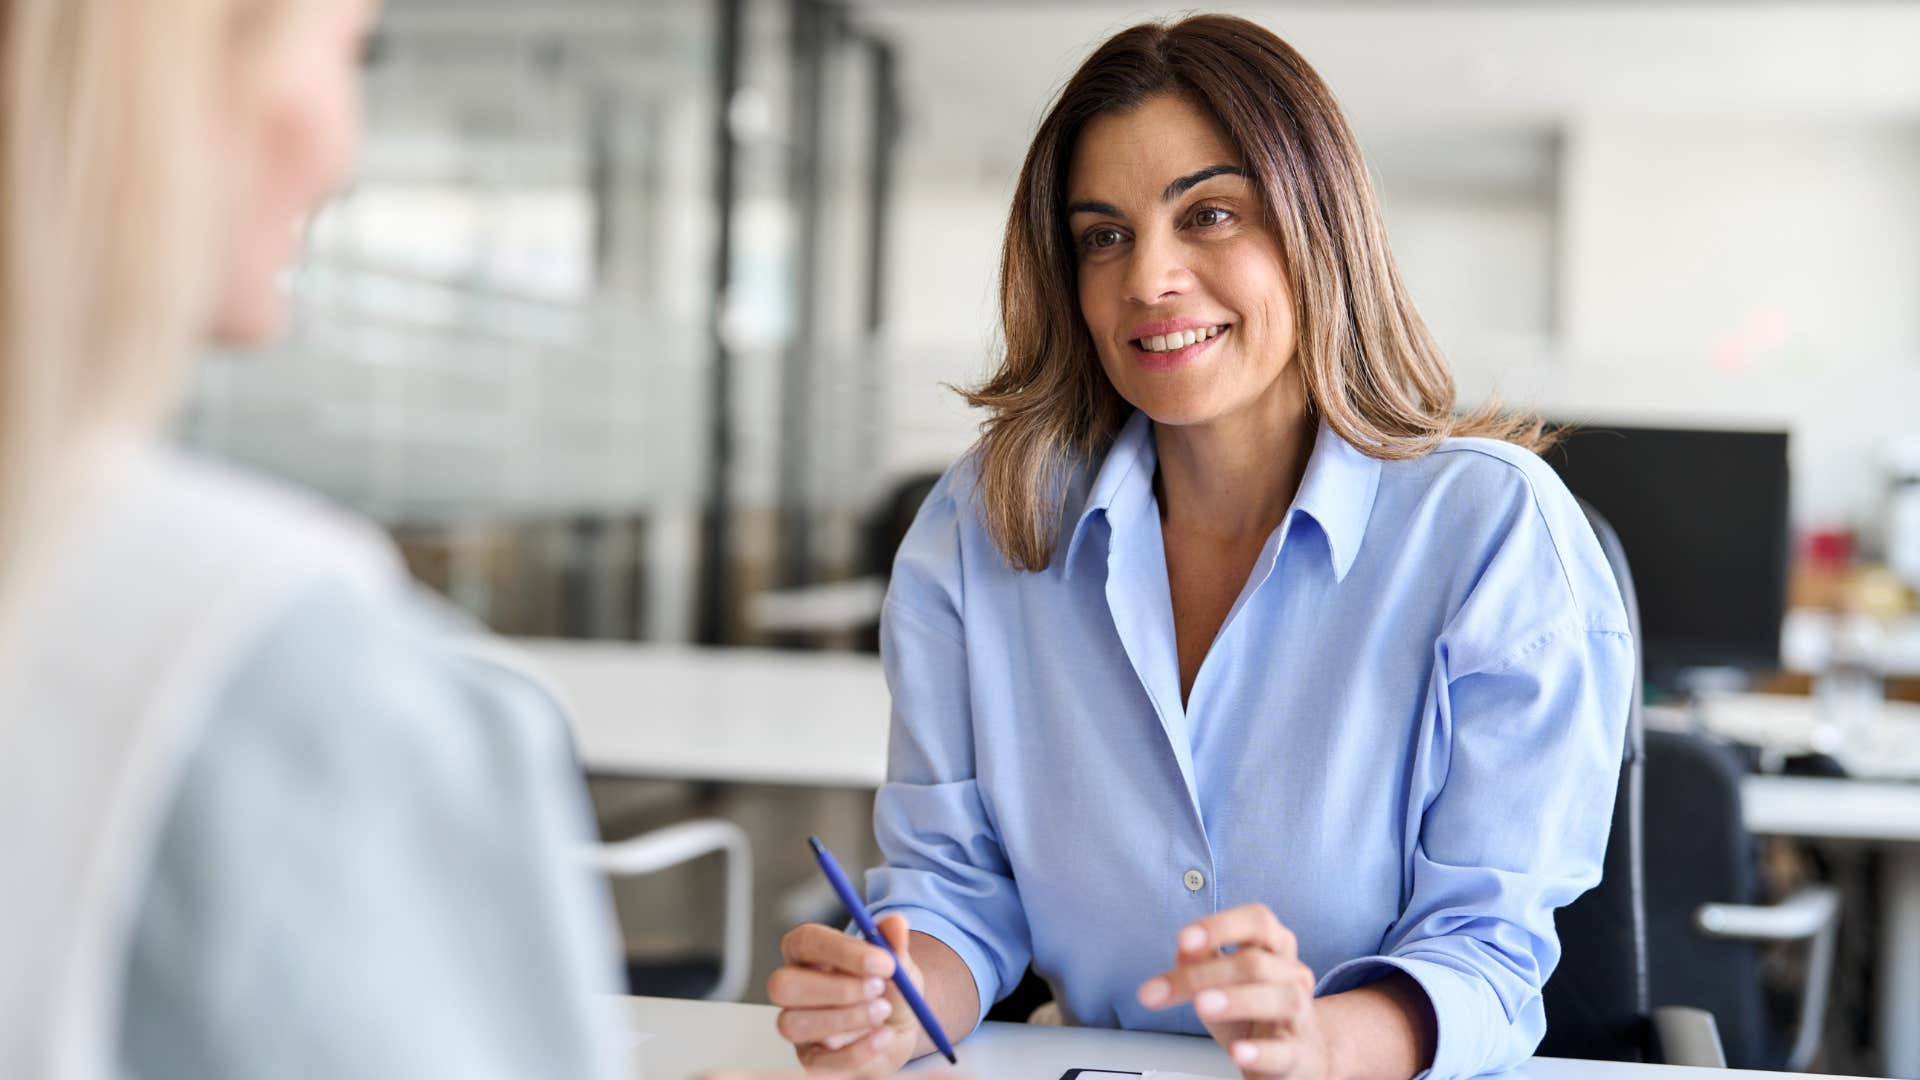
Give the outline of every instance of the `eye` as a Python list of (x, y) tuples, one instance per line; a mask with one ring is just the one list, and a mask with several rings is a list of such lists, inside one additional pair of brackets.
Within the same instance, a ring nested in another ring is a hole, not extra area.
[(1119, 230), (1108, 227), (1098, 227), (1088, 231), (1082, 241), (1082, 247), (1088, 250), (1096, 250), (1113, 247), (1124, 240), (1123, 234)]
[(1233, 216), (1230, 212), (1217, 207), (1203, 206), (1193, 212), (1191, 220), (1196, 227), (1207, 228), (1223, 224)]

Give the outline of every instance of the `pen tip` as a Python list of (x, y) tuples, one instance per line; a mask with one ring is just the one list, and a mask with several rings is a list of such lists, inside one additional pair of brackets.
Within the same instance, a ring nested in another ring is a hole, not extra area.
[(948, 1052), (943, 1055), (952, 1064), (957, 1066), (958, 1064), (957, 1056), (953, 1053)]
[(817, 836), (808, 836), (808, 844), (817, 855), (825, 853), (824, 846)]

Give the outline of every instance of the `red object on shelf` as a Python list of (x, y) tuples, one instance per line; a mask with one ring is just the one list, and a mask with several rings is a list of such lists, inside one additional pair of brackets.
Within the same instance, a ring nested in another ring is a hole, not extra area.
[(1817, 529), (1806, 533), (1802, 545), (1802, 559), (1811, 566), (1822, 569), (1842, 569), (1853, 563), (1857, 539), (1851, 530), (1841, 529)]

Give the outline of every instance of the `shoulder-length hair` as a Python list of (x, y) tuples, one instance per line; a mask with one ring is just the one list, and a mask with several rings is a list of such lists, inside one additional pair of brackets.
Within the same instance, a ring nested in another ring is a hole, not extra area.
[(45, 550), (53, 524), (73, 509), (73, 487), (86, 450), (104, 437), (152, 435), (178, 398), (197, 345), (209, 328), (227, 232), (226, 207), (232, 188), (219, 133), (236, 105), (229, 85), (253, 42), (291, 0), (6, 0), (0, 4), (0, 630), (29, 572), (28, 553)]
[(1157, 94), (1182, 94), (1210, 115), (1244, 157), (1296, 289), (1297, 355), (1310, 406), (1342, 439), (1380, 460), (1423, 456), (1451, 435), (1489, 436), (1540, 450), (1552, 441), (1538, 420), (1505, 417), (1494, 403), (1464, 418), (1454, 414), (1455, 387), (1450, 368), (1408, 296), (1390, 252), (1377, 201), (1356, 140), (1327, 85), (1298, 53), (1272, 32), (1240, 18), (1205, 14), (1174, 23), (1136, 25), (1107, 40), (1080, 66), (1042, 122), (1019, 175), (1003, 244), (1000, 293), (1004, 355), (995, 373), (964, 396), (989, 412), (977, 450), (982, 520), (1002, 554), (1017, 568), (1039, 571), (1050, 563), (1059, 528), (1064, 467), (1103, 454), (1130, 409), (1102, 371), (1076, 299), (1077, 264), (1064, 212), (1070, 158), (1080, 132), (1096, 116), (1135, 108)]

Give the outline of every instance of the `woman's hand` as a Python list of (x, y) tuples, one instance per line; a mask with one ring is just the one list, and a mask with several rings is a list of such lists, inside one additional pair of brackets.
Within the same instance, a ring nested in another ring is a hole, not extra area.
[[(805, 924), (789, 932), (780, 945), (785, 965), (772, 975), (767, 986), (771, 1001), (782, 1008), (777, 1023), (780, 1034), (795, 1046), (800, 1062), (810, 1070), (828, 1071), (851, 1080), (867, 1080), (892, 1074), (910, 1059), (919, 1034), (918, 1022), (890, 979), (896, 963), (885, 950), (821, 924)], [(908, 919), (894, 914), (877, 922), (915, 987), (925, 987), (920, 971), (910, 958)]]
[(1247, 1079), (1284, 1077), (1290, 1080), (1341, 1080), (1314, 1005), (1314, 975), (1298, 958), (1294, 936), (1264, 904), (1249, 904), (1223, 911), (1185, 927), (1178, 935), (1175, 968), (1145, 982), (1137, 993), (1142, 1005), (1160, 1010), (1191, 1001), (1212, 1037), (1226, 1049)]

